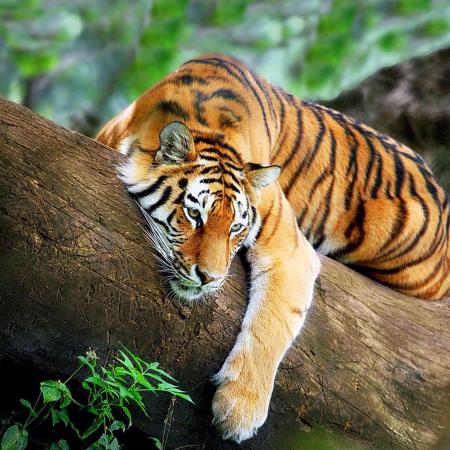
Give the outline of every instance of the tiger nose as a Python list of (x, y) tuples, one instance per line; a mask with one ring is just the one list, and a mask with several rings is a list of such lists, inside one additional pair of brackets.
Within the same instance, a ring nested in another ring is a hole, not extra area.
[(199, 268), (199, 266), (196, 266), (195, 271), (203, 285), (215, 282), (221, 280), (223, 277), (219, 275), (211, 275), (207, 273), (204, 269)]

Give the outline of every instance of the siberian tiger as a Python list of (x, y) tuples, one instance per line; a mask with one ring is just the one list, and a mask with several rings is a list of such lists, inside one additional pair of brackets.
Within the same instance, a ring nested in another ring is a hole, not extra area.
[(314, 103), (301, 101), (257, 76), (238, 60), (210, 53), (191, 60), (147, 91), (125, 110), (103, 127), (96, 139), (128, 155), (121, 171), (121, 178), (144, 212), (172, 290), (180, 299), (193, 300), (218, 289), (225, 279), (232, 258), (241, 247), (248, 247), (251, 285), (249, 303), (235, 346), (214, 379), (218, 386), (212, 406), (214, 420), (225, 438), (239, 442), (252, 437), (266, 419), (276, 371), (284, 354), (301, 329), (312, 299), (314, 283), (321, 267), (316, 251), (344, 262), (390, 287), (409, 295), (425, 299), (439, 299), (450, 290), (449, 200), (421, 157), (405, 146), (353, 119)]

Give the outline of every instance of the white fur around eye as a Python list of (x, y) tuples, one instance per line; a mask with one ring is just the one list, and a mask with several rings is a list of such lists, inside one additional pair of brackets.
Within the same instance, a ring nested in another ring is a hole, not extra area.
[[(191, 224), (193, 228), (196, 228), (197, 226), (198, 219), (202, 220), (202, 215), (200, 211), (196, 208), (195, 207), (185, 206), (183, 209), (185, 215)], [(198, 214), (197, 218), (193, 216), (193, 211), (197, 211), (199, 213)]]
[[(192, 208), (199, 211), (202, 222), (206, 223), (208, 219), (208, 214), (214, 200), (214, 198), (209, 193), (208, 185), (200, 182), (202, 178), (196, 178), (190, 182), (186, 190), (185, 203), (184, 207), (188, 209)], [(195, 228), (196, 221), (186, 215)], [(196, 201), (191, 200), (191, 198), (195, 199)], [(184, 213), (187, 214), (187, 211)]]

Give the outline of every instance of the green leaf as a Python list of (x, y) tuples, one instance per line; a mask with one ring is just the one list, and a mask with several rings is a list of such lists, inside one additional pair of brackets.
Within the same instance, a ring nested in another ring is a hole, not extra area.
[(53, 426), (61, 422), (63, 422), (66, 427), (70, 422), (71, 427), (74, 428), (72, 423), (70, 421), (67, 410), (66, 409), (60, 410), (52, 409), (51, 412), (52, 422)]
[(40, 387), (41, 392), (43, 396), (44, 405), (45, 404), (58, 401), (63, 396), (59, 387), (60, 382), (58, 381), (50, 380), (48, 381), (41, 382)]
[(88, 437), (96, 431), (102, 426), (103, 422), (103, 421), (102, 417), (97, 417), (89, 428), (83, 433), (82, 438), (82, 439), (86, 439)]
[(109, 426), (109, 430), (112, 432), (120, 429), (121, 430), (124, 432), (125, 432), (125, 425), (123, 422), (116, 420)]
[(19, 402), (30, 411), (30, 413), (33, 417), (36, 416), (36, 413), (33, 408), (31, 404), (28, 400), (24, 399), (20, 399)]
[(54, 426), (60, 422), (60, 420), (56, 410), (52, 409), (51, 412), (52, 421), (52, 425)]
[(66, 384), (60, 381), (58, 381), (58, 388), (63, 395), (65, 396), (72, 397), (70, 389), (66, 386)]
[(84, 380), (87, 384), (88, 383), (102, 387), (106, 386), (104, 381), (101, 377), (97, 375), (93, 375), (93, 376), (88, 377)]
[(148, 390), (152, 392), (156, 391), (155, 390), (155, 387), (146, 379), (144, 375), (140, 374), (138, 374), (137, 378), (137, 382)]
[(169, 374), (163, 370), (158, 368), (158, 363), (154, 363), (155, 365), (156, 366), (152, 367), (152, 370), (175, 382), (179, 382)]
[(149, 439), (153, 440), (154, 443), (156, 448), (159, 450), (162, 450), (162, 444), (160, 440), (158, 438), (154, 437), (149, 437)]
[(60, 406), (61, 409), (65, 408), (72, 402), (72, 398), (69, 396), (65, 396)]
[(120, 450), (120, 446), (118, 442), (117, 438), (115, 438), (109, 443), (108, 450)]
[(95, 370), (97, 360), (93, 358), (89, 358), (82, 356), (78, 356), (79, 361), (85, 366), (89, 368), (92, 374), (95, 374), (96, 372), (96, 368)]
[(68, 425), (70, 421), (67, 409), (62, 409), (58, 411), (56, 411), (56, 412), (59, 418), (64, 424), (66, 426)]
[(127, 406), (121, 405), (121, 408), (123, 412), (124, 412), (128, 419), (129, 420), (128, 427), (130, 427), (132, 423), (132, 417), (130, 412)]
[(23, 428), (17, 425), (13, 425), (8, 428), (4, 434), (2, 439), (0, 445), (1, 450), (23, 450), (27, 447), (28, 441), (28, 432)]
[(190, 395), (183, 393), (175, 393), (174, 395), (183, 399), (190, 402), (190, 403), (195, 404), (190, 396)]
[(13, 58), (21, 75), (25, 77), (30, 77), (51, 71), (57, 64), (59, 59), (56, 51), (50, 49), (46, 50), (33, 52), (19, 50), (13, 51)]

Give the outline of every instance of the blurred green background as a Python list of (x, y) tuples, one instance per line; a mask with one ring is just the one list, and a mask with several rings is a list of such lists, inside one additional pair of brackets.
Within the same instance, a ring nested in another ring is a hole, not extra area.
[(237, 0), (115, 0), (0, 0), (0, 94), (22, 103), (57, 122), (75, 129), (91, 129), (123, 108), (144, 90), (189, 57), (210, 50), (225, 52), (241, 58), (272, 82), (305, 99), (329, 99), (360, 82), (378, 69), (450, 45), (450, 2), (446, 0), (313, 0), (259, 1)]
[[(0, 0), (0, 94), (24, 105), (65, 126), (93, 136), (102, 123), (124, 108), (147, 88), (190, 57), (208, 51), (228, 53), (244, 60), (256, 72), (303, 99), (320, 100), (385, 130), (424, 154), (448, 190), (450, 186), (450, 52), (429, 67), (407, 67), (402, 71), (379, 72), (377, 83), (362, 88), (366, 104), (361, 100), (361, 90), (332, 102), (342, 92), (355, 87), (382, 68), (450, 47), (450, 0), (134, 0)], [(303, 439), (303, 448), (341, 449), (349, 446), (332, 439), (321, 447), (318, 442), (327, 442), (319, 433), (318, 441), (314, 433)], [(387, 100), (387, 94), (394, 92), (394, 85), (403, 81), (410, 77), (408, 95)], [(401, 129), (391, 124), (403, 124), (405, 118), (395, 111), (395, 105), (409, 110), (408, 123)], [(408, 96), (420, 86), (423, 92), (416, 98)], [(376, 108), (381, 114), (371, 114)]]

